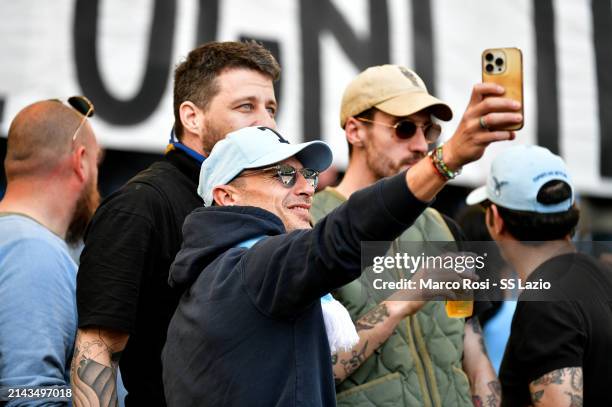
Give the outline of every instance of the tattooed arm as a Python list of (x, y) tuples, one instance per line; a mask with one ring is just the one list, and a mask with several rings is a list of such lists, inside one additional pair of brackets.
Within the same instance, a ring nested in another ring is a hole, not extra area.
[(463, 368), (469, 379), (471, 388), (473, 404), (476, 406), (496, 407), (500, 405), (501, 399), (501, 386), (489, 359), (482, 334), (482, 330), (477, 316), (467, 319), (465, 326)]
[(93, 327), (78, 330), (71, 368), (71, 381), (73, 393), (73, 406), (78, 407), (105, 407), (109, 406), (116, 407), (118, 403), (116, 385), (118, 364), (121, 353), (126, 345), (129, 335), (123, 332)]
[(583, 407), (583, 372), (581, 367), (570, 367), (552, 371), (544, 375), (530, 383), (529, 387), (533, 404), (536, 407), (546, 407), (550, 406), (559, 407), (565, 406), (574, 407)]
[(332, 360), (334, 376), (336, 383), (342, 382), (361, 366), (362, 363), (378, 348), (386, 341), (393, 332), (398, 323), (406, 317), (415, 313), (424, 305), (424, 301), (383, 301), (355, 322), (356, 329), (360, 339), (358, 343), (348, 352), (342, 352), (332, 355)]

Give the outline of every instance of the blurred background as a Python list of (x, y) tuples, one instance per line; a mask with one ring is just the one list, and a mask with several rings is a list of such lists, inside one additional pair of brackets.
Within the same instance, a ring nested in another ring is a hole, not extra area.
[[(480, 54), (485, 48), (518, 47), (523, 50), (524, 68), (525, 126), (513, 143), (540, 144), (565, 157), (577, 185), (584, 216), (579, 231), (580, 238), (612, 240), (612, 5), (608, 0), (369, 0), (130, 0), (0, 0), (0, 159), (5, 155), (7, 130), (14, 115), (25, 105), (41, 99), (81, 94), (91, 99), (97, 109), (92, 124), (107, 154), (99, 172), (102, 195), (107, 195), (163, 154), (173, 124), (172, 103), (172, 77), (174, 68), (195, 45), (212, 40), (256, 39), (273, 51), (284, 70), (276, 87), (280, 108), (277, 123), (284, 136), (295, 142), (320, 138), (330, 143), (335, 154), (334, 169), (325, 175), (325, 182), (333, 183), (346, 167), (348, 150), (339, 121), (339, 104), (345, 85), (366, 66), (388, 63), (403, 64), (419, 72), (432, 93), (452, 105), (456, 117), (444, 127), (443, 139), (451, 136), (468, 101), (472, 85), (480, 80)], [(483, 184), (491, 159), (512, 143), (503, 143), (490, 148), (481, 160), (464, 168), (463, 174), (435, 200), (437, 208), (456, 217), (470, 188)], [(0, 198), (5, 190), (4, 172), (0, 169)]]

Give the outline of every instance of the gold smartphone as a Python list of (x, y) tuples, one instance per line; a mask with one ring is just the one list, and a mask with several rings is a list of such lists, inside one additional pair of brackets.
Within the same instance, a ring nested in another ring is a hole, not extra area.
[(482, 69), (482, 82), (495, 83), (505, 87), (505, 92), (504, 97), (510, 98), (516, 100), (521, 104), (521, 108), (520, 112), (523, 117), (523, 121), (515, 125), (503, 128), (501, 130), (518, 130), (522, 128), (524, 119), (523, 104), (523, 74), (522, 53), (520, 49), (516, 48), (494, 48), (484, 50), (481, 57)]

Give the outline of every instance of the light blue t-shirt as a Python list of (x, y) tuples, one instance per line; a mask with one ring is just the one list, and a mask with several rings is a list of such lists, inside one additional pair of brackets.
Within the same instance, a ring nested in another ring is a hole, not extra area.
[[(32, 219), (18, 214), (0, 215), (0, 386), (69, 386), (70, 365), (77, 326), (76, 295), (76, 278), (77, 266), (70, 256), (66, 242)], [(65, 402), (51, 403), (47, 400), (38, 402), (12, 401), (8, 405), (12, 407), (25, 405), (66, 406)]]
[(517, 304), (517, 300), (504, 300), (499, 310), (487, 323), (483, 329), (483, 334), (487, 351), (493, 366), (497, 374), (499, 374), (499, 370), (509, 337), (512, 320)]

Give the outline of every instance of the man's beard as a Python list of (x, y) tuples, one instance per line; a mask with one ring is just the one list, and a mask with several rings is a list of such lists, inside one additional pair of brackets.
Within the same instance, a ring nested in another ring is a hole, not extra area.
[[(377, 180), (395, 175), (401, 171), (404, 166), (411, 167), (425, 157), (425, 154), (413, 153), (411, 157), (404, 158), (400, 162), (395, 163), (386, 155), (384, 151), (377, 151), (371, 138), (366, 141), (365, 147), (366, 157), (366, 165)], [(369, 134), (368, 137), (374, 137), (374, 134)]]
[(66, 242), (70, 245), (75, 245), (79, 243), (84, 236), (87, 226), (100, 202), (100, 194), (94, 182), (92, 181), (87, 184), (77, 202), (74, 213), (66, 234)]
[(216, 123), (214, 119), (210, 120), (205, 120), (203, 128), (204, 132), (201, 141), (203, 150), (206, 154), (210, 154), (215, 144), (219, 141), (225, 138), (228, 132), (233, 130), (226, 131), (222, 129), (215, 125)]

